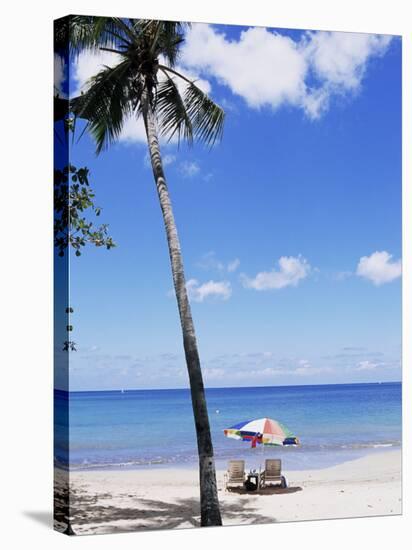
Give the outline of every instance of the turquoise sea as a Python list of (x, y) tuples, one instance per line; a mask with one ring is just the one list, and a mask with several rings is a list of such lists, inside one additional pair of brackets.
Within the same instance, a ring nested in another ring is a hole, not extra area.
[[(207, 398), (217, 467), (224, 467), (228, 458), (245, 458), (249, 467), (257, 467), (265, 457), (281, 457), (286, 469), (319, 468), (332, 465), (374, 452), (380, 452), (401, 446), (401, 383), (382, 383), (378, 384), (349, 384), (305, 386), (226, 388), (207, 389)], [(55, 391), (55, 464), (73, 469), (92, 469), (197, 466), (196, 442), (189, 390), (183, 389), (167, 390), (142, 390), (75, 392)], [(261, 447), (252, 450), (248, 443), (225, 438), (223, 429), (242, 421), (262, 417), (274, 418), (287, 426), (300, 438), (301, 447)]]

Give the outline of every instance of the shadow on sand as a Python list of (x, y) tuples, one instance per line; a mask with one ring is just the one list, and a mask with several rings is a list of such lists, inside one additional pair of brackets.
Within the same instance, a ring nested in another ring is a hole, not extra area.
[[(91, 495), (81, 489), (71, 490), (70, 506), (70, 534), (82, 534), (127, 532), (140, 530), (169, 529), (196, 527), (200, 527), (200, 512), (199, 499), (195, 498), (180, 499), (173, 503), (130, 495), (118, 495), (126, 497), (120, 502), (128, 505), (113, 505), (112, 495), (108, 493)], [(226, 499), (221, 501), (221, 509), (224, 524), (259, 524), (276, 522), (276, 518), (259, 513), (255, 498), (242, 498), (231, 501)], [(294, 493), (302, 490), (302, 487), (291, 487), (284, 489), (278, 486), (269, 486), (258, 491), (248, 492), (243, 488), (232, 488), (227, 494), (251, 496), (282, 495)], [(67, 527), (68, 512), (65, 504), (65, 493), (57, 491), (55, 495), (56, 517), (60, 526), (59, 530), (64, 531)], [(51, 514), (47, 512), (25, 512), (27, 516), (45, 525), (51, 526)]]
[[(72, 527), (75, 533), (109, 533), (159, 529), (170, 529), (192, 527), (200, 527), (200, 517), (199, 500), (195, 498), (181, 499), (175, 503), (166, 503), (161, 501), (144, 498), (135, 498), (133, 501), (134, 507), (122, 507), (100, 504), (96, 502), (87, 502), (79, 496), (76, 503), (72, 503), (71, 509)], [(240, 523), (255, 524), (276, 522), (275, 518), (257, 513), (257, 509), (247, 500), (232, 502), (221, 502), (221, 509), (222, 515), (226, 521)]]
[(248, 491), (243, 487), (234, 487), (228, 488), (228, 493), (235, 493), (241, 495), (257, 495), (261, 496), (268, 495), (275, 495), (273, 494), (280, 495), (291, 494), (302, 491), (302, 487), (297, 486), (295, 487), (291, 487), (283, 488), (279, 486), (268, 486), (258, 490), (252, 491)]
[[(181, 499), (177, 502), (173, 503), (145, 498), (134, 497), (130, 499), (131, 506), (125, 507), (121, 506), (105, 505), (103, 497), (98, 499), (77, 493), (75, 497), (71, 499), (70, 511), (72, 528), (75, 534), (110, 533), (158, 529), (171, 529), (191, 527), (200, 527), (200, 516), (199, 499), (193, 498)], [(259, 513), (253, 503), (247, 499), (241, 499), (234, 502), (221, 502), (221, 511), (225, 521), (233, 524), (234, 519), (238, 524), (245, 523), (249, 525), (263, 523), (272, 523), (277, 520), (270, 516), (266, 516)]]

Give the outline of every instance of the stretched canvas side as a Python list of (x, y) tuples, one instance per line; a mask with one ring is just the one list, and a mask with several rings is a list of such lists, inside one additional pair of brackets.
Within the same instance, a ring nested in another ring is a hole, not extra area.
[(68, 242), (69, 234), (69, 189), (68, 185), (70, 158), (69, 97), (69, 16), (54, 21), (54, 88), (53, 92), (54, 110), (54, 232), (54, 464), (54, 529), (69, 535), (73, 534), (70, 524), (69, 453), (69, 359), (70, 339), (69, 260)]

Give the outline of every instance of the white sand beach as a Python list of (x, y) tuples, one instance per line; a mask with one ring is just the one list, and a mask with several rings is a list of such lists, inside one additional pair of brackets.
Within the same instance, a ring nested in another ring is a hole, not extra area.
[[(400, 514), (402, 509), (401, 496), (401, 452), (397, 450), (371, 455), (333, 467), (320, 470), (296, 471), (284, 472), (288, 480), (289, 487), (285, 489), (276, 488), (258, 493), (226, 492), (223, 483), (224, 471), (217, 471), (219, 495), (224, 525), (266, 523)], [(75, 534), (107, 533), (148, 529), (187, 528), (199, 526), (199, 502), (198, 473), (195, 469), (152, 469), (113, 471), (80, 471), (70, 473), (71, 497), (71, 522)]]

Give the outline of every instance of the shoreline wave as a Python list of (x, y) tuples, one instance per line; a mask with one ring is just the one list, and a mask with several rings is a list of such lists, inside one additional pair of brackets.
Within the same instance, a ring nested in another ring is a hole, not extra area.
[[(276, 452), (284, 460), (292, 459), (288, 469), (296, 470), (305, 469), (305, 458), (310, 461), (313, 469), (317, 469), (316, 462), (312, 459), (316, 454), (320, 468), (328, 464), (337, 464), (357, 456), (362, 456), (379, 451), (402, 449), (402, 441), (392, 441), (390, 442), (378, 442), (346, 444), (330, 446), (315, 445), (291, 449), (279, 447), (275, 451), (271, 448), (271, 453)], [(174, 467), (178, 468), (197, 464), (198, 456), (193, 454), (177, 456), (163, 456), (122, 459), (111, 458), (107, 460), (94, 461), (86, 459), (69, 462), (56, 457), (54, 461), (55, 467), (70, 471), (109, 470), (138, 469), (156, 467)], [(268, 453), (259, 449), (247, 452), (251, 449), (236, 449), (236, 452), (233, 448), (224, 452), (215, 452), (215, 460), (217, 464), (222, 463), (234, 456), (248, 460), (261, 460), (268, 456)]]

